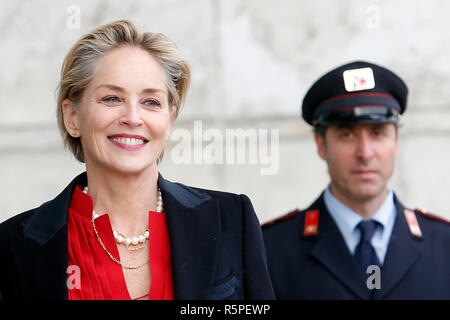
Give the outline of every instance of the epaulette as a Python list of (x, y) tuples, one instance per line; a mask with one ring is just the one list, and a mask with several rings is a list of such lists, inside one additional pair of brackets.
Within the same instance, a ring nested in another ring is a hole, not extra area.
[(415, 212), (406, 208), (403, 211), (410, 233), (414, 240), (421, 240), (423, 239), (423, 235), (419, 224), (417, 220)]
[(269, 225), (271, 225), (280, 221), (286, 220), (291, 218), (295, 216), (296, 214), (300, 212), (299, 208), (294, 210), (288, 213), (287, 214), (269, 221), (262, 224), (261, 227), (265, 227)]
[(425, 210), (416, 208), (415, 210), (414, 208), (414, 212), (426, 218), (440, 222), (445, 224), (450, 225), (450, 221), (445, 219), (446, 218), (439, 217), (429, 213)]

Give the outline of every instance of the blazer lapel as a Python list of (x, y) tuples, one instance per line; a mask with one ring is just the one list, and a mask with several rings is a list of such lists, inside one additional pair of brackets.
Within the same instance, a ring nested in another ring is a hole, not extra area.
[(212, 199), (209, 195), (179, 184), (169, 182), (159, 175), (158, 184), (161, 190), (166, 213), (170, 239), (175, 299), (189, 300), (194, 299), (208, 299), (212, 289), (216, 271), (218, 247), (220, 240), (220, 212), (217, 200)]
[(67, 288), (66, 284), (67, 274), (68, 251), (67, 242), (67, 221), (68, 209), (70, 205), (71, 196), (76, 185), (86, 183), (86, 174), (84, 173), (77, 177), (53, 200), (45, 203), (34, 211), (34, 212), (24, 224), (24, 231), (25, 239), (19, 242), (19, 238), (13, 241), (17, 272), (21, 274), (23, 281), (22, 285), (25, 287), (29, 297), (36, 299), (67, 299)]
[(41, 246), (35, 241), (29, 238), (24, 239), (18, 236), (16, 240), (13, 240), (13, 249), (16, 265), (16, 271), (20, 276), (21, 282), (20, 284), (24, 289), (26, 299), (53, 300), (60, 300), (67, 299), (67, 288), (66, 284), (67, 274), (67, 228), (63, 227), (53, 238)]
[(368, 290), (365, 286), (365, 281), (362, 276), (360, 270), (358, 269), (354, 258), (351, 254), (337, 226), (328, 212), (324, 203), (323, 194), (309, 210), (314, 209), (319, 210), (320, 214), (319, 219), (319, 232), (317, 242), (311, 251), (311, 255), (321, 262), (326, 269), (332, 274), (345, 286), (360, 298), (365, 299), (369, 298)]
[(399, 282), (421, 257), (421, 253), (417, 247), (416, 241), (421, 241), (420, 238), (413, 239), (410, 232), (403, 212), (405, 208), (395, 196), (395, 201), (397, 209), (397, 215), (386, 255), (384, 264), (381, 269), (381, 288), (375, 292), (374, 297), (376, 299), (381, 299)]

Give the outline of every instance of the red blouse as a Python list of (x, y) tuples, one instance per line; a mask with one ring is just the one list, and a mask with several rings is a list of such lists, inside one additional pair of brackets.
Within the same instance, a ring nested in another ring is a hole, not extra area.
[[(83, 192), (80, 186), (77, 186), (72, 196), (68, 218), (68, 266), (79, 266), (79, 288), (75, 285), (69, 287), (68, 300), (130, 300), (131, 298), (128, 291), (121, 266), (110, 258), (100, 244), (94, 232), (91, 219), (92, 218), (93, 202), (91, 197)], [(151, 287), (149, 293), (149, 300), (174, 300), (172, 272), (170, 253), (170, 246), (165, 213), (149, 211), (149, 257), (151, 272)], [(105, 246), (114, 257), (120, 260), (118, 251), (108, 215), (104, 214), (95, 219), (96, 228)]]

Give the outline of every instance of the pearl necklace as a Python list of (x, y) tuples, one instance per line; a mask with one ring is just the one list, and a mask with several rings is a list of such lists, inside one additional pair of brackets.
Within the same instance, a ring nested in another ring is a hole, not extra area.
[[(123, 233), (114, 230), (113, 233), (115, 239), (117, 243), (126, 245), (127, 247), (131, 245), (137, 245), (140, 243), (144, 243), (149, 237), (149, 232), (148, 227), (141, 235), (134, 237), (126, 237)], [(161, 213), (163, 210), (162, 196), (159, 187), (158, 188), (158, 197), (156, 209), (156, 212)], [(92, 214), (92, 216), (94, 220), (100, 216), (93, 209)], [(83, 191), (86, 195), (88, 192), (88, 186), (86, 186), (83, 190)]]
[[(121, 261), (117, 259), (107, 250), (100, 237), (97, 230), (95, 225), (95, 221), (94, 220), (100, 216), (96, 214), (94, 210), (93, 210), (92, 214), (92, 218), (91, 220), (94, 232), (100, 244), (104, 250), (113, 261), (120, 265), (124, 268), (129, 269), (138, 269), (148, 264), (149, 264), (149, 260), (146, 262), (142, 264), (138, 265), (127, 265), (125, 264)], [(162, 198), (161, 193), (159, 187), (158, 188), (158, 202), (156, 210), (158, 212), (162, 212), (163, 205), (162, 202)], [(86, 195), (88, 191), (88, 187), (86, 186), (83, 191)], [(147, 235), (147, 240), (148, 238), (148, 229), (143, 233)], [(120, 235), (119, 233), (116, 234)], [(129, 238), (124, 237), (127, 239)]]

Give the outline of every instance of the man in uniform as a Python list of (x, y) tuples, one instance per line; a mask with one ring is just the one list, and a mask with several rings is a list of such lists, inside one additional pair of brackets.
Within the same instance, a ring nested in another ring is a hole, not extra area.
[(322, 76), (309, 90), (303, 100), (302, 111), (304, 120), (314, 127), (314, 135), (319, 155), (327, 164), (331, 182), (316, 201), (305, 211), (297, 210), (263, 225), (263, 234), (267, 252), (269, 269), (277, 299), (450, 299), (450, 227), (447, 221), (420, 211), (406, 208), (387, 185), (394, 169), (395, 159), (399, 151), (398, 140), (398, 126), (400, 115), (406, 110), (407, 86), (399, 77), (387, 69), (370, 63), (358, 61), (341, 66)]

